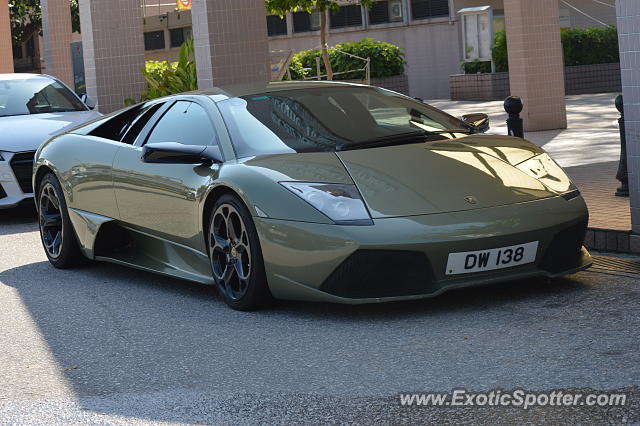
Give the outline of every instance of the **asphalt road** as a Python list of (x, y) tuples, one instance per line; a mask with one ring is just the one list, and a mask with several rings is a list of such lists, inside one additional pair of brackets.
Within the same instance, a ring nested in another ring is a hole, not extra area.
[[(94, 264), (76, 270), (58, 271), (46, 262), (31, 210), (0, 214), (0, 423), (218, 423), (315, 424), (338, 423), (475, 423), (508, 424), (525, 421), (535, 423), (640, 423), (640, 276), (587, 271), (564, 279), (523, 281), (458, 291), (424, 301), (351, 307), (352, 306), (282, 302), (263, 312), (242, 313), (229, 310), (209, 287), (106, 264)], [(480, 392), (496, 388), (544, 391), (557, 389), (622, 390), (630, 397), (625, 408), (543, 407), (526, 410), (515, 408), (406, 408), (399, 405), (398, 392), (450, 391), (456, 387)]]

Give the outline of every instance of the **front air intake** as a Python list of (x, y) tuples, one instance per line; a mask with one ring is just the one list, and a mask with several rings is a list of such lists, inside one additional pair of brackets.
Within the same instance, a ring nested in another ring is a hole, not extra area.
[(434, 291), (434, 276), (432, 268), (425, 254), (421, 252), (407, 251), (367, 250), (358, 250), (341, 263), (324, 282), (320, 289), (325, 292), (338, 296), (348, 298), (372, 298), (428, 294)]
[(551, 273), (557, 273), (569, 270), (575, 267), (579, 262), (581, 252), (587, 227), (587, 222), (580, 222), (558, 232), (547, 249), (541, 262), (539, 267)]
[(24, 152), (15, 154), (10, 161), (10, 165), (21, 189), (23, 193), (33, 193), (32, 182), (32, 176), (35, 151), (31, 151), (29, 152)]

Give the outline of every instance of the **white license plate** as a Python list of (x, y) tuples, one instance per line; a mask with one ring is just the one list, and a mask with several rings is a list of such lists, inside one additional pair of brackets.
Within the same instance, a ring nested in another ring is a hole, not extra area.
[(448, 259), (446, 271), (446, 275), (463, 274), (501, 269), (531, 263), (535, 261), (539, 242), (537, 241), (523, 244), (498, 248), (468, 252), (450, 253)]

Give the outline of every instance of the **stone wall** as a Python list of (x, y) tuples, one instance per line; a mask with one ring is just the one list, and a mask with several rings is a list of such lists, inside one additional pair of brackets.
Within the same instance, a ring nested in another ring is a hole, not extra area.
[(610, 64), (600, 64), (565, 67), (565, 79), (566, 93), (570, 95), (577, 94), (615, 92), (619, 92), (622, 90), (621, 81), (621, 72), (619, 63), (612, 63)]
[(626, 131), (627, 156), (632, 228), (633, 232), (630, 243), (632, 252), (640, 253), (640, 66), (640, 51), (637, 46), (640, 39), (640, 2), (636, 0), (618, 0), (616, 3), (617, 9), (622, 82), (623, 88)]
[(407, 95), (409, 95), (409, 80), (407, 74), (402, 75), (379, 78), (371, 78), (371, 85), (380, 87), (397, 92)]
[[(565, 88), (567, 95), (594, 93), (617, 92), (621, 91), (620, 63), (612, 63), (610, 64), (600, 64), (565, 67)], [(509, 73), (494, 73), (490, 74), (458, 74), (449, 76), (450, 96), (451, 100), (501, 100), (510, 95)]]
[(450, 94), (451, 100), (494, 100), (503, 99), (509, 96), (509, 74), (505, 72), (500, 73), (474, 74), (461, 74), (449, 76)]
[[(370, 81), (370, 85), (380, 87), (397, 92), (410, 96), (409, 91), (409, 80), (408, 75), (405, 74), (401, 75), (388, 77), (376, 78), (371, 77)], [(352, 79), (348, 80), (334, 80), (340, 82), (347, 82), (361, 84), (366, 84), (366, 81), (363, 79)]]

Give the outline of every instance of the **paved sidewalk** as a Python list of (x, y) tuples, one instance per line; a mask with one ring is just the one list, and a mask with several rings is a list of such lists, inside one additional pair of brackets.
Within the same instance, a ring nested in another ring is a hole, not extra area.
[(590, 216), (589, 226), (593, 228), (618, 230), (627, 231), (631, 229), (631, 223), (629, 197), (618, 197), (613, 194), (620, 183), (614, 178), (619, 165), (617, 161), (570, 167), (565, 169), (576, 185), (581, 191), (588, 205)]
[[(631, 225), (629, 199), (615, 196), (615, 191), (619, 184), (615, 177), (620, 154), (620, 140), (617, 120), (620, 116), (614, 106), (615, 92), (602, 94), (576, 95), (567, 97), (568, 129), (526, 133), (524, 137), (545, 149), (568, 173), (582, 192), (590, 211), (590, 228), (624, 231), (630, 231)], [(483, 112), (489, 114), (492, 128), (488, 133), (495, 134), (507, 134), (506, 123), (507, 115), (504, 110), (502, 101), (447, 101), (438, 100), (426, 102), (457, 116), (472, 112)]]

